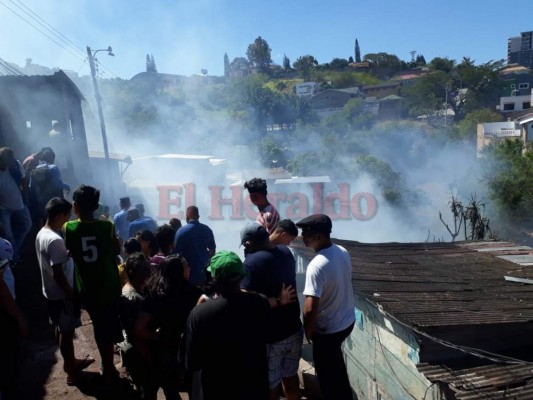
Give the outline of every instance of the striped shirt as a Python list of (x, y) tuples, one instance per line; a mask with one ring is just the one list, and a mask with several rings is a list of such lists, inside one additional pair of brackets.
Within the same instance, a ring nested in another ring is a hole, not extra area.
[(272, 204), (268, 204), (263, 211), (260, 211), (256, 219), (256, 221), (264, 227), (269, 234), (273, 232), (280, 219), (280, 216), (276, 208)]

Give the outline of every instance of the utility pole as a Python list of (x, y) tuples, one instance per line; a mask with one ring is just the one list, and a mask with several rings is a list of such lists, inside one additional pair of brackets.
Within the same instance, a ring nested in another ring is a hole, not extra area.
[[(94, 89), (98, 112), (100, 124), (102, 138), (104, 151), (105, 162), (106, 166), (110, 171), (109, 154), (108, 147), (106, 130), (104, 118), (101, 101), (101, 97), (96, 77), (96, 73), (94, 56), (98, 50), (93, 53), (88, 45), (87, 48), (87, 52), (89, 60), (90, 67), (92, 80)], [(107, 50), (111, 53), (111, 46)]]

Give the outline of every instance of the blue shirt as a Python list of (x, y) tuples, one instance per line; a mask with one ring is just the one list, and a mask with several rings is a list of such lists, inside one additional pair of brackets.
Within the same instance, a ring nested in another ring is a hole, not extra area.
[(129, 223), (129, 237), (134, 237), (136, 232), (145, 230), (149, 230), (155, 234), (157, 227), (157, 223), (152, 218), (148, 217), (143, 217), (133, 221)]
[(216, 246), (212, 230), (207, 226), (195, 220), (190, 220), (188, 224), (178, 230), (175, 237), (175, 247), (174, 252), (179, 253), (186, 259), (190, 268), (190, 275), (189, 282), (194, 285), (203, 285), (205, 282), (205, 272), (209, 262), (210, 254), (215, 252)]
[(123, 209), (113, 217), (113, 221), (115, 225), (116, 232), (122, 241), (126, 241), (129, 237), (129, 222), (127, 218), (128, 214), (127, 210)]
[[(243, 264), (246, 275), (241, 282), (241, 288), (263, 294), (267, 297), (278, 297), (282, 289), (283, 284), (293, 286), (296, 290), (296, 265), (294, 257), (288, 247), (283, 245), (279, 245), (271, 249), (266, 249), (246, 254)], [(280, 341), (288, 337), (297, 332), (301, 327), (300, 312), (299, 301), (294, 302), (280, 307), (272, 308), (271, 319), (267, 333), (267, 339), (268, 343), (272, 343)]]

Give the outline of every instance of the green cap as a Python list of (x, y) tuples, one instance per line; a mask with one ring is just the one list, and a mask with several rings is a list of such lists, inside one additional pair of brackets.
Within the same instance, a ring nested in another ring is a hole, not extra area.
[(211, 259), (210, 264), (207, 269), (215, 280), (222, 281), (238, 281), (244, 277), (245, 275), (243, 264), (238, 255), (230, 251), (218, 251)]

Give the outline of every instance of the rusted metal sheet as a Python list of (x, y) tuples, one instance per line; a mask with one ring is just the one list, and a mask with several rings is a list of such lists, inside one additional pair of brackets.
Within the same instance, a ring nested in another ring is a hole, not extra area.
[(452, 368), (446, 365), (433, 365), (424, 363), (417, 365), (418, 371), (422, 373), (429, 381), (442, 384), (447, 384), (454, 393), (454, 398), (462, 400), (493, 399), (533, 399), (533, 365), (529, 364), (511, 365), (493, 364), (478, 366), (470, 368)]
[[(525, 279), (533, 279), (533, 268), (519, 264), (533, 261), (533, 249), (526, 246), (517, 246), (511, 242), (433, 243), (396, 243), (368, 244), (343, 240), (335, 240), (350, 252), (353, 267), (352, 279), (356, 292), (406, 324), (419, 327), (500, 324), (533, 321), (533, 286), (504, 280), (504, 276)], [(310, 260), (315, 253), (299, 245), (297, 252)]]

